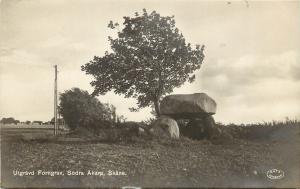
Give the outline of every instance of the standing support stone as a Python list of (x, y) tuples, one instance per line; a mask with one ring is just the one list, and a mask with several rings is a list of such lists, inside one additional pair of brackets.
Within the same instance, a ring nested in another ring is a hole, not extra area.
[(215, 123), (214, 118), (210, 115), (208, 115), (203, 118), (203, 119), (205, 134), (207, 139), (209, 139), (213, 136), (215, 128)]
[(154, 136), (162, 137), (179, 138), (179, 129), (176, 121), (173, 119), (169, 117), (165, 116), (161, 116), (154, 122), (150, 131)]

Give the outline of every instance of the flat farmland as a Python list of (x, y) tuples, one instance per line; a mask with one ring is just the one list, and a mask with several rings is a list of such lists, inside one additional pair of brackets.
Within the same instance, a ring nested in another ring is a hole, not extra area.
[[(92, 141), (70, 137), (64, 133), (59, 137), (53, 137), (53, 128), (14, 128), (1, 126), (1, 186), (7, 188), (17, 187), (54, 188), (66, 187), (70, 188), (79, 187), (83, 188), (92, 187), (116, 187), (129, 186), (152, 187), (192, 187), (196, 188), (203, 187), (290, 187), (299, 186), (299, 148), (299, 126), (283, 127), (278, 130), (279, 134), (284, 133), (284, 137), (273, 131), (275, 138), (261, 139), (248, 139), (234, 138), (230, 141), (214, 142), (205, 140), (199, 141), (191, 140), (183, 137), (179, 140), (146, 140), (140, 139), (133, 142), (114, 142)], [(267, 172), (272, 169), (284, 170), (284, 177), (280, 179), (271, 179), (267, 177)]]

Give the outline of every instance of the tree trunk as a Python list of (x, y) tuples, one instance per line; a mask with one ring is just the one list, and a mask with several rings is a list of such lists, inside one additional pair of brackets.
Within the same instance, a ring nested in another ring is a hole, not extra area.
[[(160, 115), (160, 104), (159, 100), (154, 100), (155, 109), (156, 113), (156, 116), (159, 117)], [(159, 99), (159, 98), (158, 97), (158, 99)]]

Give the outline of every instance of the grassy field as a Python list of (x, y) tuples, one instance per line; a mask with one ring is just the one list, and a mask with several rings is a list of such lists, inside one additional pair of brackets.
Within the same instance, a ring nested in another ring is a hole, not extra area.
[[(1, 187), (7, 188), (12, 187), (60, 188), (65, 187), (71, 188), (136, 186), (145, 187), (192, 187), (196, 188), (203, 187), (287, 187), (300, 187), (299, 172), (299, 134), (300, 126), (299, 122), (279, 122), (272, 124), (258, 124), (241, 127), (236, 125), (221, 126), (223, 132), (231, 137), (225, 137), (211, 141), (204, 140), (198, 141), (183, 137), (179, 140), (147, 140), (140, 138), (128, 141), (87, 140), (83, 137), (63, 134), (59, 137), (53, 137), (53, 132), (51, 128), (25, 128), (1, 127)], [(268, 179), (266, 172), (272, 169), (279, 169), (284, 171), (284, 178), (276, 180)], [(28, 175), (19, 176), (26, 171)]]

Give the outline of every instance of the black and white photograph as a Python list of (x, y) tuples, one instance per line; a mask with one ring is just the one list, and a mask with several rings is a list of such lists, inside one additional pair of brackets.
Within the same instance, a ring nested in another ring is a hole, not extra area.
[(154, 188), (300, 188), (300, 1), (206, 0), (0, 0), (0, 159), (0, 188), (110, 188), (131, 189)]

